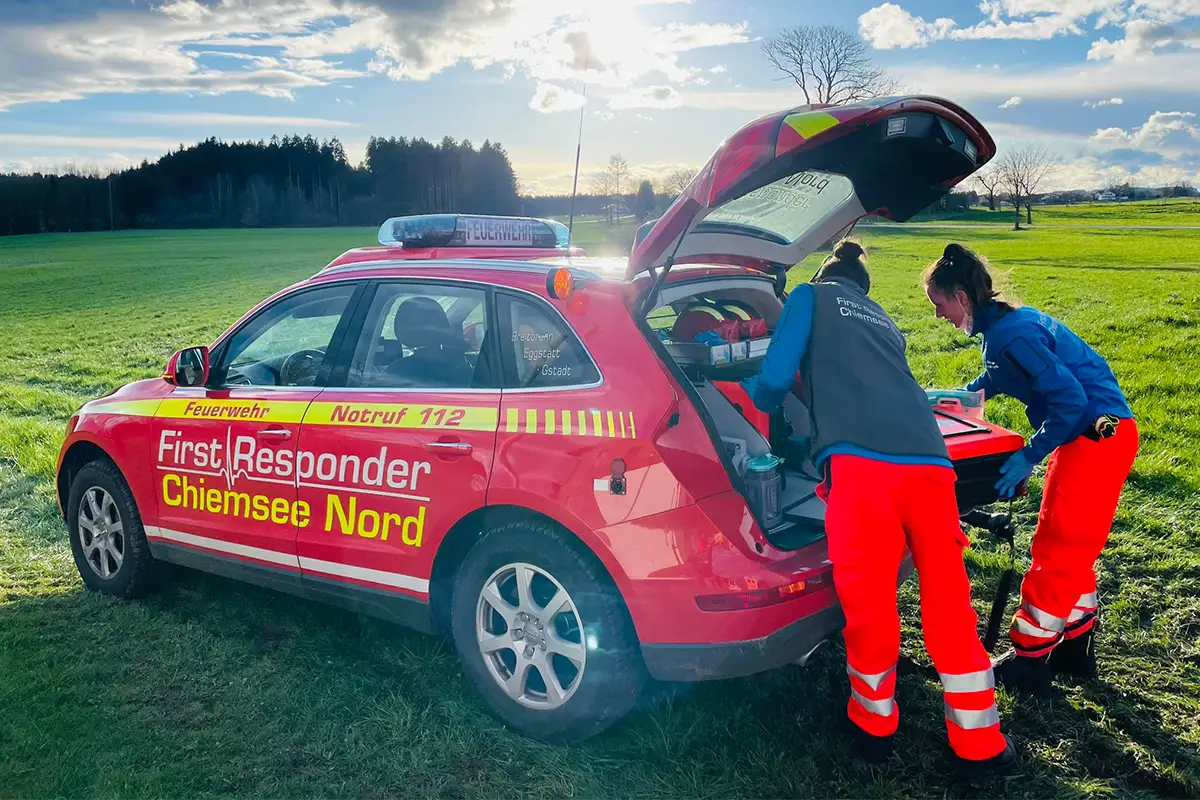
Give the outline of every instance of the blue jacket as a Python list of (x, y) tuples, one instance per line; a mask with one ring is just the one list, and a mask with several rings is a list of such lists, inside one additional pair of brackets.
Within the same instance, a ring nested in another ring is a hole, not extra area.
[[(744, 381), (743, 385), (755, 406), (761, 411), (772, 413), (782, 405), (787, 395), (792, 389), (809, 345), (814, 314), (814, 293), (811, 285), (803, 282), (790, 293), (775, 327), (771, 343), (765, 355), (758, 374)], [(812, 454), (817, 468), (833, 454), (848, 454), (896, 464), (921, 464), (951, 467), (952, 463), (947, 459), (918, 455), (885, 454), (849, 443), (840, 443), (821, 452)]]
[(983, 335), (984, 372), (967, 386), (970, 391), (984, 390), (985, 396), (1008, 395), (1025, 404), (1027, 417), (1035, 432), (1023, 452), (1030, 463), (1037, 464), (1058, 447), (1077, 438), (1102, 414), (1111, 414), (1124, 419), (1131, 418), (1133, 414), (1108, 363), (1086, 343), (1059, 321), (1034, 308), (1022, 307), (1007, 312), (994, 302), (978, 310), (971, 335)]

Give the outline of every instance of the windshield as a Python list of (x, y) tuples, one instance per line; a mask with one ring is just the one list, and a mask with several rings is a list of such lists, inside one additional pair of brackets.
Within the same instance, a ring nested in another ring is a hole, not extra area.
[(811, 230), (852, 197), (855, 188), (849, 178), (839, 174), (815, 171), (806, 171), (790, 175), (735, 199), (713, 210), (695, 229), (697, 233), (721, 231), (736, 227), (741, 234), (749, 233), (784, 245), (792, 243)]

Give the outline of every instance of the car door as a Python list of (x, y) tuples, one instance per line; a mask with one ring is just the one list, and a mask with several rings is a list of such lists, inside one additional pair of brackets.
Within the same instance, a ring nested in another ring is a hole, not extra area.
[(305, 414), (300, 437), (300, 453), (315, 453), (316, 474), (300, 473), (298, 498), (313, 509), (314, 524), (299, 530), (297, 550), (305, 584), (312, 591), (336, 595), (340, 600), (386, 607), (408, 624), (427, 598), (434, 554), (454, 523), (484, 505), (494, 450), (500, 400), (492, 333), (491, 290), (485, 284), (424, 279), (378, 280), (364, 299), (330, 383)]
[(295, 532), (314, 523), (310, 509), (298, 499), (296, 486), (297, 446), (302, 418), (332, 364), (332, 354), (359, 285), (349, 281), (296, 290), (264, 307), (214, 346), (210, 379), (205, 387), (177, 388), (160, 404), (154, 423), (154, 455), (158, 476), (158, 524), (146, 534), (168, 549), (186, 548), (190, 561), (214, 559), (283, 570), (298, 577)]

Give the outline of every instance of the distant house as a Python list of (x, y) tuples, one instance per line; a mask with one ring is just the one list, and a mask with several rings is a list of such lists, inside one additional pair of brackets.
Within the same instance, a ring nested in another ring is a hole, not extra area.
[(1096, 195), (1096, 200), (1102, 202), (1113, 202), (1117, 200), (1117, 196), (1111, 191), (1105, 191)]
[(1042, 197), (1041, 199), (1041, 203), (1046, 205), (1053, 204), (1060, 204), (1063, 202), (1063, 198), (1057, 194), (1050, 194)]

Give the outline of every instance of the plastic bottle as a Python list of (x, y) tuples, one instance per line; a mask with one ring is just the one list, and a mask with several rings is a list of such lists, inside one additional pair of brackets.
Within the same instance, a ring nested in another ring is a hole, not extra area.
[(772, 454), (764, 454), (748, 460), (746, 464), (746, 482), (748, 499), (765, 529), (770, 530), (778, 526), (783, 520), (780, 500), (781, 482), (779, 472), (780, 459)]

